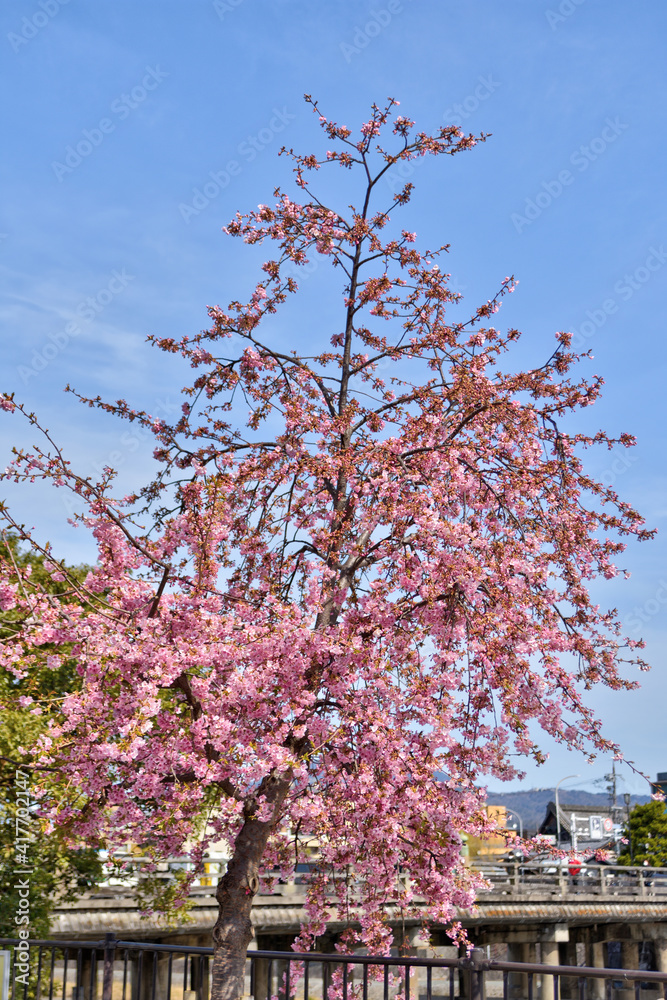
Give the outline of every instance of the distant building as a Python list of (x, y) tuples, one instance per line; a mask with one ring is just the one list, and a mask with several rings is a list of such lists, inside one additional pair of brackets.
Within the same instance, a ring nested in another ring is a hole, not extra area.
[(654, 791), (659, 791), (667, 796), (667, 772), (658, 772), (657, 775), (656, 782), (652, 783)]
[(559, 803), (560, 821), (560, 837), (557, 836), (556, 802), (550, 801), (547, 807), (546, 815), (539, 829), (538, 833), (550, 836), (563, 847), (585, 852), (615, 847), (615, 827), (612, 808), (598, 805), (588, 806), (577, 804)]
[[(508, 826), (508, 809), (502, 805), (486, 805), (484, 809), (488, 818), (496, 824), (499, 832), (482, 838), (467, 834), (462, 835), (463, 844), (462, 855), (474, 859), (486, 860), (501, 857), (508, 852), (508, 844), (516, 835), (516, 831)], [(507, 833), (508, 829), (513, 830), (508, 839)]]

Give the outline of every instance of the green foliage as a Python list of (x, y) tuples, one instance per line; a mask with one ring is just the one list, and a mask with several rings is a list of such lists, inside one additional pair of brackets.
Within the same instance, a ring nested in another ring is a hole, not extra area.
[[(0, 936), (16, 937), (22, 914), (29, 915), (30, 936), (48, 936), (51, 914), (57, 901), (66, 902), (102, 878), (102, 867), (96, 849), (86, 846), (71, 846), (62, 831), (46, 832), (37, 811), (36, 789), (59, 792), (58, 774), (40, 771), (33, 755), (35, 743), (65, 695), (78, 687), (80, 679), (74, 662), (64, 657), (55, 666), (47, 664), (48, 648), (44, 647), (31, 657), (24, 677), (17, 677), (8, 670), (0, 671), (0, 709), (2, 716), (0, 731)], [(21, 551), (17, 539), (11, 536), (0, 539), (0, 558), (24, 569), (30, 567), (30, 585), (59, 597), (67, 593), (69, 584), (51, 579), (43, 556)], [(22, 628), (21, 611), (3, 611), (0, 629), (0, 642)], [(83, 580), (89, 568), (82, 566), (68, 570), (74, 579)], [(21, 909), (21, 891), (30, 906)]]
[(194, 902), (188, 898), (189, 886), (188, 873), (176, 871), (168, 881), (153, 875), (144, 875), (138, 883), (135, 890), (135, 897), (140, 908), (146, 911), (157, 911), (163, 915), (165, 928), (172, 929), (183, 926), (193, 919), (188, 915)]
[(619, 856), (618, 863), (624, 865), (643, 865), (646, 861), (650, 867), (658, 867), (667, 865), (667, 810), (663, 802), (652, 801), (644, 805), (638, 805), (630, 812), (629, 821), (624, 830), (624, 838), (628, 840)]

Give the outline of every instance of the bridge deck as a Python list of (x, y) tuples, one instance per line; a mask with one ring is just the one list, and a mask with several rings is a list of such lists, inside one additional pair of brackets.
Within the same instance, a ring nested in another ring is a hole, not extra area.
[[(491, 884), (479, 896), (475, 909), (459, 911), (458, 917), (465, 926), (493, 925), (560, 924), (667, 922), (667, 869), (624, 868), (598, 865), (585, 867), (574, 876), (563, 870), (534, 871), (527, 865), (494, 865), (481, 869)], [(131, 887), (109, 886), (83, 895), (73, 903), (56, 910), (51, 932), (59, 938), (78, 937), (96, 938), (109, 931), (146, 940), (156, 936), (201, 934), (209, 931), (218, 916), (213, 886), (197, 885), (191, 891), (189, 913), (175, 925), (159, 913), (142, 916)], [(257, 933), (292, 933), (298, 931), (303, 914), (304, 892), (300, 885), (283, 885), (272, 895), (258, 895), (253, 903), (252, 918)], [(331, 931), (342, 927), (332, 906)], [(388, 905), (389, 918), (401, 919), (399, 911)], [(419, 923), (416, 916), (409, 923)]]

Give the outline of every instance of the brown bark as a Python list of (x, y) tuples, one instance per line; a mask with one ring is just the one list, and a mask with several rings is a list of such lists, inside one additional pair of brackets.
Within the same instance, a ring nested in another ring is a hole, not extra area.
[(273, 807), (273, 817), (268, 821), (260, 821), (255, 817), (259, 802), (254, 796), (246, 801), (244, 809), (244, 822), (234, 844), (233, 855), (217, 888), (216, 896), (219, 906), (219, 915), (212, 934), (214, 951), (211, 984), (211, 1000), (240, 1000), (244, 991), (246, 952), (253, 935), (251, 916), (252, 901), (259, 887), (259, 870), (264, 851), (291, 783), (291, 775), (272, 774), (262, 782), (259, 791)]

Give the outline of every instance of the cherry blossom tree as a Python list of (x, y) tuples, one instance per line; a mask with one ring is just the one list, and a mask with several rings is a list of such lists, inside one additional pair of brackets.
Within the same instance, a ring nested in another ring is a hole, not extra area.
[[(36, 767), (58, 767), (67, 791), (41, 799), (50, 820), (91, 844), (141, 843), (158, 858), (186, 850), (200, 867), (209, 842), (225, 839), (232, 857), (219, 884), (212, 997), (240, 998), (253, 898), (263, 878), (290, 877), (311, 842), (319, 846), (299, 948), (309, 948), (334, 911), (349, 925), (341, 946), (386, 951), (392, 942), (386, 907), (454, 927), (457, 907), (470, 905), (480, 881), (460, 857), (461, 834), (485, 831), (484, 781), (515, 778), (522, 757), (544, 758), (531, 735), (536, 724), (557, 740), (590, 753), (613, 749), (581, 695), (594, 684), (627, 689), (627, 664), (643, 665), (614, 612), (601, 609), (589, 595), (592, 580), (615, 577), (625, 537), (648, 538), (641, 516), (583, 470), (582, 455), (588, 446), (632, 445), (632, 438), (576, 433), (576, 412), (597, 399), (602, 379), (574, 378), (569, 333), (557, 333), (554, 352), (539, 369), (515, 372), (504, 366), (518, 331), (500, 332), (490, 321), (514, 282), (506, 277), (497, 295), (458, 323), (448, 318), (460, 306), (439, 263), (448, 248), (422, 253), (389, 216), (410, 202), (411, 183), (391, 197), (381, 178), (399, 162), (466, 151), (480, 140), (453, 127), (422, 133), (389, 102), (373, 109), (359, 136), (325, 118), (307, 96), (332, 147), (325, 155), (291, 155), (300, 201), (276, 190), (275, 203), (236, 217), (225, 230), (232, 237), (273, 248), (249, 300), (209, 309), (211, 328), (181, 340), (152, 337), (155, 347), (187, 358), (195, 372), (178, 419), (170, 424), (128, 404), (81, 396), (82, 402), (153, 431), (158, 472), (142, 491), (117, 496), (112, 468), (97, 480), (77, 474), (47, 431), (31, 450), (18, 452), (3, 478), (28, 484), (42, 478), (77, 495), (86, 511), (75, 519), (96, 538), (99, 561), (83, 582), (70, 578), (63, 597), (46, 592), (5, 564), (0, 582), (0, 606), (12, 612), (2, 647), (3, 667), (19, 679), (38, 664), (59, 668), (61, 647), (76, 657), (82, 685), (68, 696), (32, 755)], [(331, 266), (341, 310), (314, 314), (306, 336), (309, 354), (276, 347), (273, 316), (297, 293), (299, 269), (314, 261)], [(359, 183), (356, 206), (329, 209), (311, 189), (320, 169), (342, 169), (345, 184)], [(67, 567), (4, 510), (7, 525), (46, 557), (54, 580), (67, 578)], [(1, 406), (39, 424), (13, 396), (4, 395)]]

